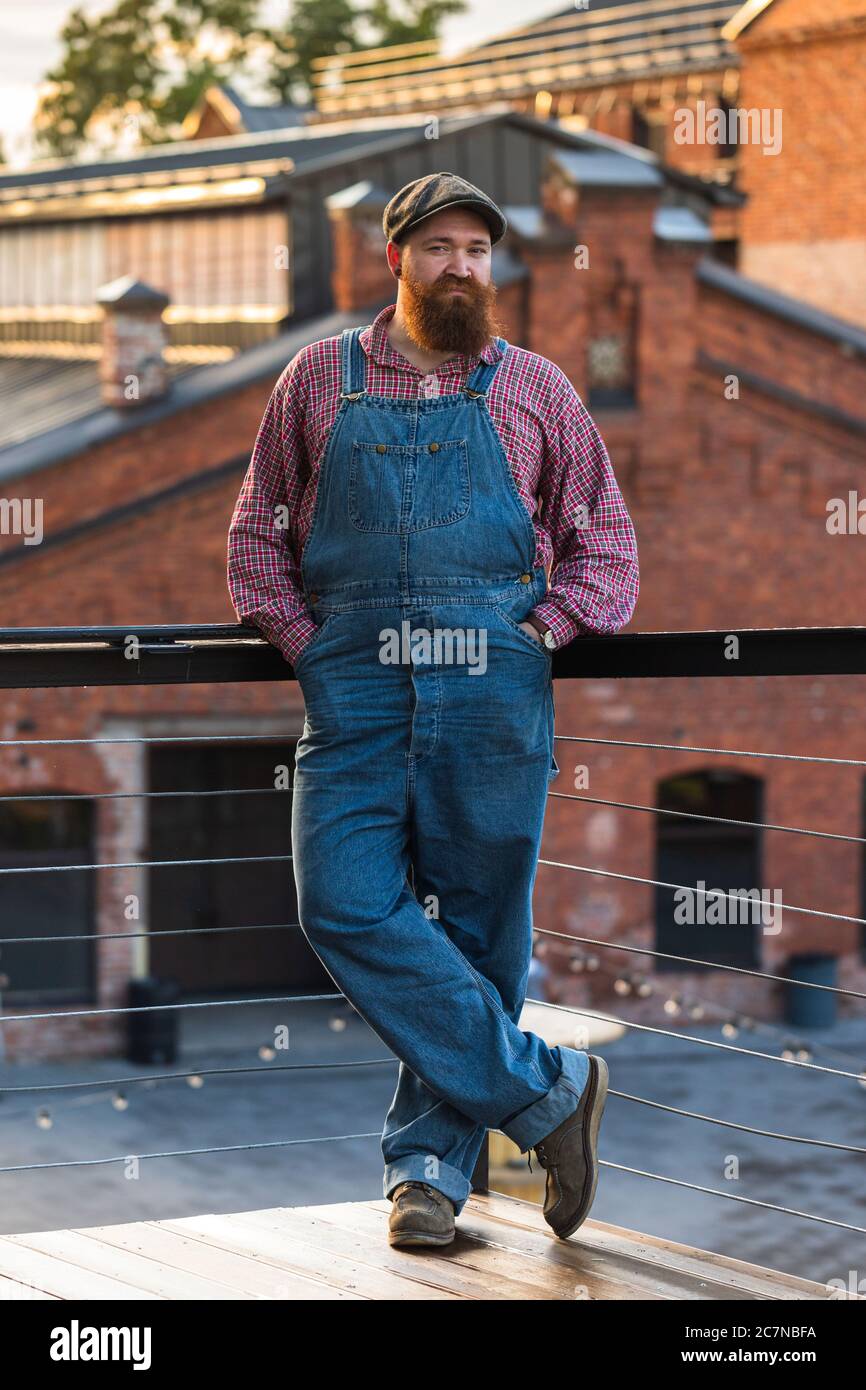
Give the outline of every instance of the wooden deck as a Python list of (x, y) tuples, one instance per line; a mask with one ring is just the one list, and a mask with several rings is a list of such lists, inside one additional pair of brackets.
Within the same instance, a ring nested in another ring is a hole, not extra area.
[(558, 1240), (544, 1222), (539, 1206), (491, 1192), (472, 1196), (457, 1219), (458, 1235), (452, 1245), (434, 1250), (391, 1248), (387, 1242), (388, 1200), (266, 1210), (13, 1235), (0, 1237), (0, 1299), (102, 1299), (499, 1300), (828, 1300), (828, 1291), (822, 1284), (589, 1219), (567, 1242)]

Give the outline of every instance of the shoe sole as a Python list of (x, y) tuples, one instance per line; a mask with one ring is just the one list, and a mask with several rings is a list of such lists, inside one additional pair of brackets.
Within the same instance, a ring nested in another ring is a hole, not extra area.
[(588, 1198), (582, 1203), (573, 1221), (566, 1227), (553, 1229), (559, 1238), (566, 1239), (582, 1224), (591, 1209), (596, 1193), (599, 1171), (597, 1153), (599, 1129), (606, 1102), (608, 1087), (609, 1069), (603, 1057), (595, 1057), (589, 1082), (592, 1089), (588, 1098), (583, 1127), (583, 1146), (588, 1168), (592, 1175)]
[(432, 1245), (439, 1246), (451, 1243), (455, 1238), (456, 1232), (441, 1235), (428, 1232), (411, 1230), (403, 1232), (389, 1232), (389, 1242), (390, 1246), (409, 1245)]

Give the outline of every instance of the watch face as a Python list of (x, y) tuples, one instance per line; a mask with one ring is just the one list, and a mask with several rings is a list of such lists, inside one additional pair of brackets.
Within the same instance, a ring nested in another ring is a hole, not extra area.
[(552, 631), (548, 629), (543, 636), (544, 643), (548, 649), (553, 650), (555, 649), (555, 640)]

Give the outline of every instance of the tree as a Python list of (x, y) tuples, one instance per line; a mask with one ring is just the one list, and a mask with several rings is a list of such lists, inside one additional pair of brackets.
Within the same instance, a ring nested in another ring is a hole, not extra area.
[(402, 7), (406, 12), (405, 19), (391, 10), (388, 0), (375, 0), (366, 13), (367, 20), (377, 32), (376, 44), (385, 47), (437, 38), (442, 20), (446, 17), (464, 12), (467, 7), (464, 0), (405, 0)]
[(133, 121), (140, 142), (147, 144), (168, 138), (210, 84), (227, 80), (264, 49), (276, 50), (273, 33), (257, 22), (260, 0), (118, 0), (113, 9), (90, 18), (82, 9), (73, 10), (60, 34), (65, 50), (58, 64), (45, 76), (50, 89), (40, 98), (35, 119), (36, 143), (47, 153), (68, 157), (94, 132), (108, 145)]
[(391, 10), (389, 0), (375, 0), (367, 11), (353, 7), (352, 0), (294, 0), (285, 26), (266, 26), (260, 22), (261, 0), (118, 0), (110, 11), (91, 17), (81, 9), (73, 10), (60, 34), (65, 49), (59, 62), (46, 76), (47, 87), (38, 105), (34, 123), (36, 143), (41, 152), (67, 158), (92, 138), (108, 150), (131, 125), (138, 143), (151, 144), (175, 137), (182, 121), (209, 86), (258, 69), (267, 91), (281, 102), (312, 100), (313, 59), (373, 46), (385, 46), (434, 38), (442, 17), (465, 10), (465, 0), (403, 0), (401, 13)]

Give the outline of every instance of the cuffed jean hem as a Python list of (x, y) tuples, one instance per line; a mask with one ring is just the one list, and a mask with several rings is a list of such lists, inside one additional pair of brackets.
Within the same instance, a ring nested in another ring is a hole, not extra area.
[(412, 1181), (422, 1181), (444, 1193), (455, 1206), (455, 1215), (459, 1214), (472, 1190), (471, 1183), (461, 1171), (448, 1163), (439, 1160), (436, 1179), (429, 1177), (430, 1155), (419, 1154), (406, 1156), (386, 1165), (383, 1180), (383, 1194), (386, 1199), (401, 1182)]
[(499, 1129), (524, 1152), (543, 1139), (576, 1109), (576, 1105), (589, 1079), (590, 1065), (587, 1052), (561, 1045), (558, 1049), (562, 1062), (562, 1071), (546, 1095), (500, 1125)]

